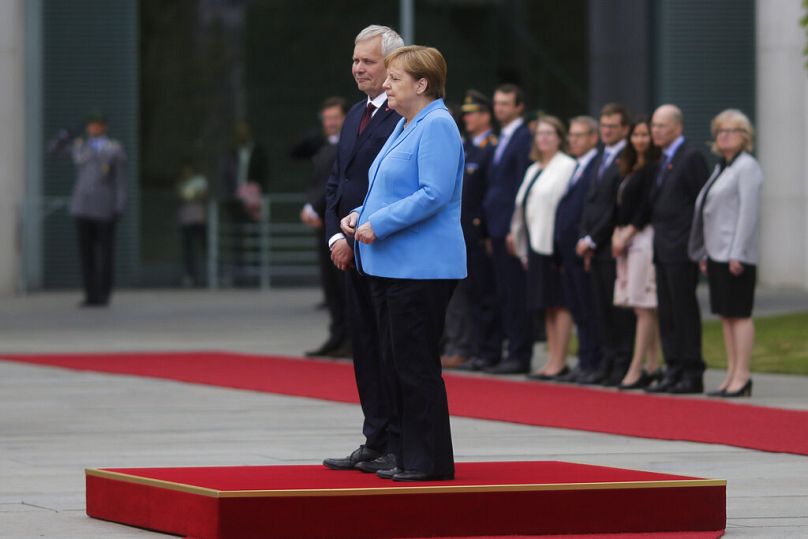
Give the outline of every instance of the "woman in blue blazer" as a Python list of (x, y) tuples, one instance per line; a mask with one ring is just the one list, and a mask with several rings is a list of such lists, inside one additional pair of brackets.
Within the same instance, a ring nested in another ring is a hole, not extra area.
[(466, 250), (460, 220), (464, 157), (461, 136), (443, 101), (447, 65), (440, 52), (433, 48), (410, 46), (395, 50), (384, 60), (389, 73), (384, 85), (390, 107), (403, 116), (369, 169), (369, 187), (363, 205), (343, 219), (341, 225), (345, 234), (356, 235), (356, 267), (369, 277), (376, 311), (385, 372), (392, 409), (389, 448), (396, 458), (396, 468), (377, 472), (380, 477), (401, 481), (445, 480), (455, 477), (447, 398), (441, 373), (439, 344), (443, 331), (446, 308), (457, 280), (466, 277)]

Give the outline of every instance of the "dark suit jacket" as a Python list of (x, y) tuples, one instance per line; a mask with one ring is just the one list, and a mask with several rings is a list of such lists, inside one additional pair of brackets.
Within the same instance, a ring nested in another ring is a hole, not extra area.
[(312, 157), (312, 174), (310, 183), (307, 192), (307, 200), (321, 219), (324, 217), (327, 205), (326, 198), (326, 185), (336, 157), (338, 144), (331, 144), (326, 141)]
[[(267, 154), (263, 147), (258, 143), (254, 143), (247, 169), (248, 171), (247, 180), (256, 182), (260, 186), (263, 193), (266, 193), (268, 186), (268, 159)], [(238, 149), (232, 146), (227, 152), (224, 158), (221, 166), (224, 192), (223, 194), (225, 198), (235, 198), (237, 193), (238, 156)]]
[(600, 180), (597, 179), (597, 173), (604, 155), (602, 150), (599, 155), (593, 160), (594, 167), (589, 188), (586, 195), (580, 230), (579, 239), (588, 236), (596, 243), (596, 256), (606, 258), (611, 257), (611, 239), (614, 227), (615, 217), (616, 196), (621, 180), (617, 164), (623, 152), (616, 155)]
[(496, 137), (489, 135), (480, 146), (476, 146), (471, 139), (467, 140), (464, 145), (465, 161), (465, 168), (463, 182), (461, 218), (461, 224), (466, 242), (476, 241), (488, 235), (484, 223), (482, 206), (487, 184), (487, 174), (495, 147)]
[(554, 240), (561, 250), (564, 257), (574, 257), (577, 242), (580, 238), (580, 230), (586, 198), (593, 177), (597, 171), (598, 160), (597, 156), (590, 160), (580, 177), (573, 187), (567, 191), (561, 199), (556, 210), (554, 230)]
[(679, 148), (671, 161), (666, 167), (661, 185), (656, 186), (656, 174), (654, 178), (654, 185), (651, 190), (651, 223), (654, 228), (654, 261), (665, 264), (684, 263), (689, 262), (687, 249), (695, 204), (698, 194), (710, 175), (704, 155), (685, 141)]
[(526, 124), (522, 124), (512, 135), (498, 163), (494, 163), (492, 158), (488, 174), (488, 184), (483, 203), (483, 208), (489, 235), (493, 238), (504, 238), (509, 234), (512, 215), (514, 210), (516, 196), (530, 162), (529, 154), (533, 138)]
[[(362, 205), (368, 188), (368, 171), (371, 164), (400, 119), (400, 115), (388, 107), (386, 101), (374, 115), (362, 134), (358, 136), (358, 128), (368, 100), (363, 99), (350, 109), (344, 121), (337, 149), (337, 155), (326, 185), (325, 237), (326, 241), (334, 235), (341, 232), (339, 223), (351, 210)], [(349, 244), (353, 247), (353, 238), (347, 238)]]

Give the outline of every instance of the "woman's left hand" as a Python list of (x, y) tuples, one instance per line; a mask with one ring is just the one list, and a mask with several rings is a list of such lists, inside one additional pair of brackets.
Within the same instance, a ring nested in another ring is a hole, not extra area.
[(355, 235), (355, 240), (367, 244), (372, 244), (376, 240), (376, 236), (373, 230), (370, 222), (366, 222), (357, 229)]
[(737, 260), (729, 260), (729, 270), (733, 275), (738, 276), (742, 274), (744, 270), (743, 266), (741, 262)]

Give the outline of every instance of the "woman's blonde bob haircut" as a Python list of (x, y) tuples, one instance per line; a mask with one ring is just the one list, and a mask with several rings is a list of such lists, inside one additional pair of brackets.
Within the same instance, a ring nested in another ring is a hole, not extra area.
[(740, 129), (743, 141), (742, 149), (748, 152), (753, 151), (754, 141), (754, 129), (750, 120), (744, 113), (737, 109), (726, 109), (714, 117), (711, 122), (711, 132), (713, 136), (713, 141), (711, 147), (713, 153), (720, 154), (716, 142), (718, 130), (724, 128), (731, 128)]
[(385, 57), (385, 67), (389, 68), (393, 62), (416, 80), (425, 79), (428, 85), (424, 95), (438, 99), (444, 97), (447, 72), (447, 64), (442, 54), (436, 48), (415, 45), (411, 45), (396, 49)]

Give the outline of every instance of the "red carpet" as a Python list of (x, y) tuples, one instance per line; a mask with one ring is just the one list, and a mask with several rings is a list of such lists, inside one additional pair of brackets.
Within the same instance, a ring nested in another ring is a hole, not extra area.
[(560, 462), (490, 462), (457, 464), (455, 481), (410, 483), (400, 484), (357, 472), (335, 472), (320, 466), (278, 466), (118, 469), (87, 469), (87, 513), (92, 517), (200, 539), (301, 538), (327, 537), (335, 539), (497, 536), (512, 535), (631, 533), (630, 537), (658, 536), (660, 532), (697, 532), (692, 538), (718, 537), (725, 526), (726, 485), (725, 481)]
[[(451, 413), (456, 416), (650, 438), (722, 444), (760, 450), (808, 455), (808, 411), (796, 411), (703, 399), (631, 394), (561, 385), (511, 381), (447, 374), (445, 377)], [(121, 353), (45, 355), (4, 355), (3, 359), (34, 364), (105, 373), (123, 374), (352, 403), (358, 402), (352, 366), (348, 363), (214, 352), (184, 352), (180, 353)]]

